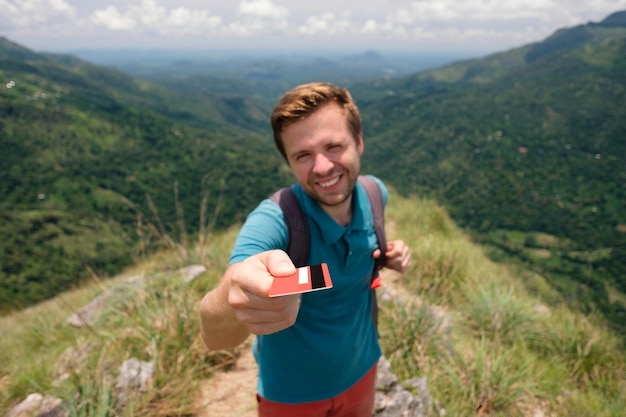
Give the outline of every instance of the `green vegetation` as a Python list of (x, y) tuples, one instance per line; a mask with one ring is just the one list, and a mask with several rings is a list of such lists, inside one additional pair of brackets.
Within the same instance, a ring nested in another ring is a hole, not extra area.
[(447, 415), (535, 415), (539, 412), (549, 415), (591, 415), (618, 416), (626, 405), (624, 396), (626, 363), (621, 338), (609, 329), (601, 316), (583, 314), (569, 308), (569, 303), (534, 272), (491, 262), (482, 248), (469, 241), (449, 219), (443, 209), (426, 200), (398, 199), (394, 195), (388, 214), (395, 225), (412, 225), (398, 229), (397, 237), (405, 240), (412, 247), (413, 265), (401, 280), (414, 299), (381, 305), (381, 340), (400, 380), (422, 375), (428, 380), (433, 401), (432, 415), (440, 415), (445, 408)]
[[(162, 242), (153, 236), (169, 234), (182, 241), (182, 237), (199, 229), (198, 223), (209, 221), (213, 213), (219, 213), (215, 227), (223, 228), (239, 220), (261, 199), (289, 180), (282, 163), (268, 139), (241, 126), (255, 123), (245, 112), (239, 112), (236, 107), (218, 108), (208, 100), (190, 100), (153, 84), (133, 79), (121, 73), (81, 62), (71, 57), (36, 54), (0, 38), (0, 153), (4, 161), (0, 166), (0, 231), (0, 312), (30, 305), (74, 286), (94, 273), (104, 276), (118, 272), (132, 260), (158, 249)], [(225, 122), (223, 114), (239, 119), (240, 124)], [(205, 219), (200, 218), (200, 205), (205, 205)], [(185, 230), (175, 225), (185, 223)]]
[[(38, 54), (0, 37), (0, 238), (0, 312), (4, 313), (40, 302), (96, 276), (111, 277), (133, 262), (164, 248), (184, 249), (203, 227), (221, 230), (240, 220), (262, 198), (290, 181), (287, 169), (273, 148), (267, 122), (272, 98), (292, 83), (330, 77), (324, 62), (289, 77), (279, 61), (262, 62), (223, 76), (203, 74), (197, 66), (191, 73), (149, 74), (159, 85), (67, 56)], [(571, 307), (591, 316), (601, 314), (620, 335), (626, 335), (626, 160), (626, 24), (623, 11), (601, 22), (560, 30), (544, 41), (497, 54), (399, 78), (387, 78), (350, 85), (363, 114), (366, 148), (363, 171), (380, 176), (402, 194), (428, 197), (446, 207), (453, 219), (494, 259), (516, 264), (535, 273), (530, 290), (538, 292), (548, 286)], [(466, 265), (452, 253), (434, 254), (424, 261), (431, 285), (445, 299), (453, 296), (449, 280), (467, 275)], [(366, 79), (372, 76), (372, 66), (361, 74)], [(240, 75), (243, 83), (231, 83)], [(365, 60), (378, 59), (370, 53)]]
[[(360, 85), (354, 90), (364, 115), (367, 149), (364, 162), (365, 169), (386, 179), (405, 195), (427, 196), (445, 205), (455, 220), (478, 242), (492, 247), (497, 258), (522, 262), (545, 276), (549, 283), (585, 312), (600, 309), (619, 331), (626, 335), (626, 305), (608, 297), (607, 286), (626, 294), (626, 186), (626, 122), (626, 25), (621, 11), (601, 23), (560, 30), (545, 41), (480, 59), (452, 64), (446, 67), (401, 78)], [(558, 241), (558, 247), (537, 247), (532, 236), (551, 235)], [(519, 232), (525, 237), (518, 243), (513, 236)]]
[[(0, 327), (4, 335), (0, 342), (0, 357), (3, 364), (0, 368), (0, 412), (4, 415), (12, 404), (34, 391), (58, 396), (65, 401), (71, 416), (140, 415), (144, 416), (189, 415), (197, 410), (194, 395), (200, 381), (232, 363), (234, 356), (228, 352), (207, 352), (199, 338), (197, 305), (206, 288), (215, 284), (227, 261), (229, 248), (224, 245), (233, 243), (234, 233), (223, 232), (215, 242), (187, 246), (184, 253), (171, 249), (146, 259), (116, 278), (104, 281), (97, 279), (77, 290), (71, 291), (31, 308), (0, 318)], [(125, 405), (115, 400), (115, 377), (122, 362), (132, 356), (154, 364), (155, 376), (152, 389), (143, 397), (131, 398)], [(67, 317), (98, 294), (114, 288), (122, 289), (113, 292), (103, 312), (92, 325), (74, 329), (67, 322)], [(205, 265), (211, 265), (213, 272), (206, 272), (201, 281), (191, 285), (183, 282), (182, 275), (166, 273), (201, 258)], [(131, 279), (131, 277), (145, 277), (143, 282)]]
[[(418, 376), (427, 378), (431, 400), (430, 415), (471, 416), (559, 415), (620, 416), (626, 404), (626, 360), (617, 335), (608, 329), (600, 317), (584, 315), (568, 308), (565, 301), (535, 273), (490, 261), (482, 248), (469, 240), (441, 207), (426, 199), (404, 198), (391, 190), (387, 229), (391, 238), (403, 238), (412, 248), (413, 266), (395, 285), (400, 298), (380, 302), (380, 332), (384, 351), (400, 381)], [(198, 303), (204, 292), (213, 287), (227, 266), (228, 255), (239, 228), (209, 234), (204, 242), (191, 242), (181, 251), (182, 244), (151, 256), (113, 279), (97, 280), (38, 305), (0, 318), (0, 415), (34, 391), (64, 399), (72, 416), (160, 416), (193, 415), (199, 412), (198, 394), (202, 381), (231, 366), (243, 348), (207, 353), (199, 337)], [(122, 361), (132, 357), (155, 364), (152, 389), (123, 405), (115, 400), (115, 378)], [(98, 318), (90, 327), (74, 328), (65, 322), (69, 316), (96, 296), (113, 287), (119, 289)], [(191, 284), (183, 283), (180, 275), (164, 273), (194, 263), (202, 263), (209, 269)], [(383, 271), (383, 290), (391, 285), (392, 275)], [(130, 277), (145, 277), (142, 286)]]

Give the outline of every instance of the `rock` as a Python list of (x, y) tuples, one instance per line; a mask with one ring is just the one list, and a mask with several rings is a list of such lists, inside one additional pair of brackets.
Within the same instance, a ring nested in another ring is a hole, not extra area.
[(188, 283), (194, 280), (208, 269), (203, 265), (191, 265), (183, 268), (179, 271), (183, 276), (184, 282)]
[(62, 400), (54, 397), (46, 396), (38, 393), (34, 393), (29, 395), (26, 399), (8, 412), (7, 417), (67, 417), (68, 413), (64, 409), (62, 405)]
[(392, 373), (390, 365), (386, 358), (382, 357), (379, 361), (377, 372), (376, 393), (373, 417), (428, 417), (429, 393), (426, 378), (414, 378), (406, 382), (411, 386), (416, 393), (415, 395), (398, 383), (397, 377)]
[[(102, 309), (116, 292), (123, 292), (130, 286), (135, 286), (142, 285), (144, 280), (149, 280), (155, 275), (146, 277), (142, 275), (136, 275), (128, 279), (126, 284), (124, 285), (109, 289), (92, 300), (90, 303), (78, 310), (67, 319), (68, 323), (75, 327), (91, 326)], [(179, 274), (183, 276), (184, 282), (188, 283), (193, 281), (201, 274), (205, 272), (207, 268), (203, 265), (192, 265), (173, 271), (166, 271), (165, 275), (174, 275)]]
[(92, 325), (95, 317), (106, 303), (112, 294), (110, 290), (93, 299), (89, 304), (83, 307), (70, 316), (67, 321), (69, 324), (75, 327), (81, 327), (85, 325)]
[(139, 393), (143, 393), (148, 391), (152, 385), (152, 378), (154, 370), (154, 363), (141, 361), (135, 358), (131, 358), (123, 362), (119, 370), (116, 386), (118, 398), (123, 405), (127, 400)]
[(395, 374), (391, 370), (391, 366), (387, 359), (384, 356), (379, 359), (377, 370), (376, 391), (386, 391), (399, 382)]
[(59, 358), (56, 365), (56, 378), (53, 382), (53, 386), (59, 386), (64, 380), (68, 379), (71, 375), (75, 374), (77, 375), (81, 373), (90, 352), (97, 347), (97, 343), (90, 343), (82, 345), (78, 348), (69, 347)]

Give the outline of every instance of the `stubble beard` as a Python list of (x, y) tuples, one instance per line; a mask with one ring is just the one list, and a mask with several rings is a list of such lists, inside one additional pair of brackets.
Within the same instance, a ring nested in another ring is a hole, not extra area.
[[(350, 200), (354, 192), (355, 187), (357, 182), (356, 178), (351, 178), (347, 172), (342, 175), (348, 177), (348, 184), (346, 190), (343, 194), (339, 200), (333, 199), (329, 199), (325, 198), (318, 194), (314, 186), (310, 186), (311, 192), (307, 192), (316, 202), (322, 206), (331, 207), (337, 207), (342, 205)], [(335, 196), (331, 194), (331, 198)]]

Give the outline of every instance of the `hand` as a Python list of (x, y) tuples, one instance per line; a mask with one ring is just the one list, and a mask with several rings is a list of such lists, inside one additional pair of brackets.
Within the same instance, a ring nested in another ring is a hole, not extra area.
[(268, 294), (274, 277), (290, 276), (295, 272), (295, 267), (286, 253), (280, 250), (276, 250), (261, 253), (251, 257), (237, 265), (230, 278), (230, 287), (228, 293), (228, 303), (231, 307), (237, 320), (248, 328), (251, 333), (258, 334), (271, 334), (292, 326), (295, 322), (299, 311), (300, 301), (300, 294), (270, 298)]
[[(387, 249), (385, 253), (386, 259), (384, 266), (402, 273), (406, 271), (410, 264), (411, 256), (409, 248), (402, 240), (396, 240), (387, 243)], [(378, 259), (381, 253), (380, 249), (376, 249), (373, 254), (374, 259)]]

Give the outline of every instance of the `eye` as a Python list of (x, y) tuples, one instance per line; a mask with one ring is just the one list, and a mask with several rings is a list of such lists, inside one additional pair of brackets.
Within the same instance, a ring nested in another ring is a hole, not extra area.
[(305, 160), (310, 154), (308, 153), (297, 153), (294, 158), (295, 160), (300, 162)]

